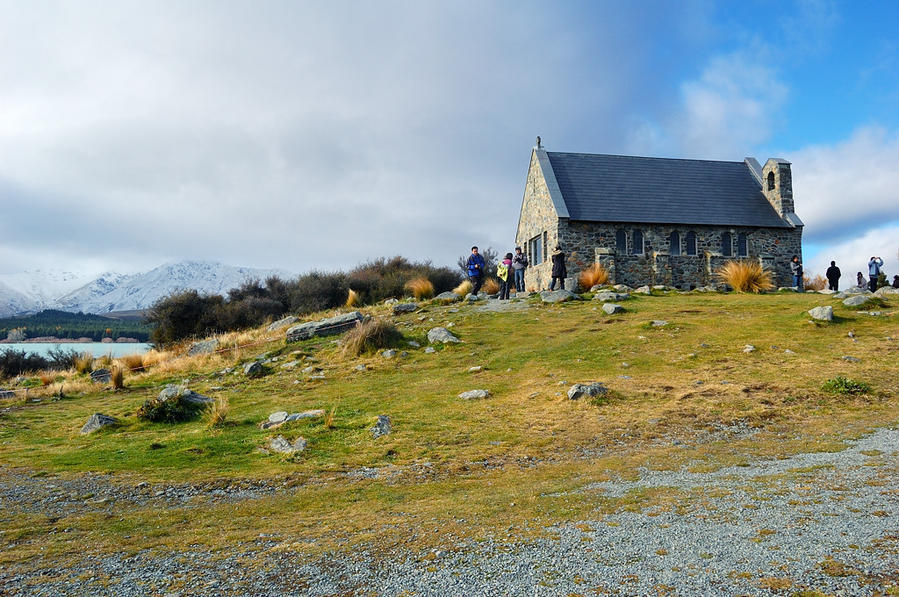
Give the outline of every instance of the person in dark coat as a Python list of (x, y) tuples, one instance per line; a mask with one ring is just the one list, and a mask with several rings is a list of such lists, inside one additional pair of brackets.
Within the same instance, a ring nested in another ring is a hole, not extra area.
[(800, 292), (803, 290), (802, 283), (803, 285), (803, 268), (798, 256), (794, 254), (790, 261), (790, 266), (792, 277), (793, 286)]
[(562, 251), (560, 246), (557, 245), (554, 250), (551, 257), (552, 261), (552, 279), (550, 287), (550, 290), (554, 290), (557, 278), (560, 284), (560, 289), (564, 291), (564, 280), (567, 276), (567, 270), (565, 264), (565, 255)]
[(467, 272), (472, 285), (471, 295), (477, 295), (482, 285), (485, 273), (485, 259), (479, 254), (477, 245), (471, 248), (471, 254), (467, 261)]
[(839, 268), (835, 265), (835, 261), (831, 261), (831, 265), (826, 271), (826, 277), (828, 280), (829, 285), (829, 289), (834, 291), (838, 291), (839, 279), (841, 276), (841, 272)]
[(894, 277), (892, 283), (892, 288), (894, 288), (899, 289), (899, 275), (894, 275)]

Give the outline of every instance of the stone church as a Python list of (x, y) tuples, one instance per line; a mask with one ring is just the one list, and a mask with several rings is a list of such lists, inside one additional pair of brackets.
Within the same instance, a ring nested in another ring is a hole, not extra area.
[[(581, 271), (597, 262), (609, 271), (612, 284), (622, 283), (633, 287), (661, 284), (686, 289), (717, 283), (715, 273), (727, 260), (755, 259), (772, 272), (776, 286), (791, 286), (790, 257), (801, 254), (802, 222), (794, 212), (790, 162), (772, 157), (762, 167), (754, 157), (737, 162), (658, 158), (576, 153), (548, 152), (538, 140), (532, 151), (515, 243), (527, 253), (530, 263), (525, 277), (527, 289), (547, 289), (551, 279), (551, 253), (558, 244), (565, 253), (569, 278), (576, 278)], [(566, 288), (573, 289), (573, 282), (567, 281)]]

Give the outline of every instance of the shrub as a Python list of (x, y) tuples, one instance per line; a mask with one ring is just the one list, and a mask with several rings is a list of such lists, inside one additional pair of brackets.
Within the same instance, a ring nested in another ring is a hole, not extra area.
[(853, 380), (842, 376), (838, 376), (824, 382), (822, 389), (828, 392), (837, 394), (850, 395), (868, 394), (872, 392), (872, 388), (868, 383)]
[(371, 319), (365, 322), (358, 324), (343, 337), (342, 348), (345, 355), (358, 356), (365, 352), (371, 352), (398, 344), (402, 339), (402, 335), (394, 325), (388, 321), (376, 319)]
[(215, 314), (217, 308), (224, 304), (224, 298), (219, 295), (201, 295), (197, 290), (188, 290), (172, 294), (157, 301), (151, 308), (147, 320), (156, 325), (151, 334), (152, 341), (157, 344), (166, 345), (188, 338), (209, 336), (216, 332)]
[(827, 279), (819, 274), (814, 277), (815, 278), (810, 278), (807, 274), (803, 274), (803, 288), (806, 290), (816, 290), (816, 291), (825, 289), (827, 286)]
[(465, 280), (462, 282), (452, 290), (454, 293), (463, 297), (470, 293), (473, 287), (472, 283), (469, 280)]
[(128, 371), (134, 372), (143, 371), (145, 367), (144, 362), (144, 356), (135, 354), (136, 355), (126, 355), (119, 358), (118, 361), (121, 366)]
[(347, 274), (347, 280), (353, 288), (364, 293), (368, 300), (373, 303), (389, 298), (399, 298), (404, 296), (406, 284), (411, 280), (422, 278), (430, 281), (436, 293), (450, 290), (460, 282), (461, 276), (450, 268), (433, 266), (430, 262), (411, 262), (399, 255), (388, 259), (382, 258), (359, 265)]
[(197, 416), (198, 412), (208, 406), (190, 400), (192, 392), (181, 386), (168, 386), (159, 396), (146, 400), (137, 411), (137, 416), (142, 419), (155, 422), (175, 423), (188, 420)]
[(716, 272), (717, 276), (736, 291), (757, 293), (771, 290), (775, 288), (771, 278), (771, 274), (755, 261), (732, 261), (725, 263), (723, 267)]
[(580, 287), (585, 290), (590, 290), (593, 286), (606, 284), (609, 279), (609, 273), (601, 264), (595, 263), (580, 273), (578, 280)]
[(422, 277), (418, 277), (405, 282), (404, 289), (410, 292), (418, 300), (434, 298), (434, 285), (426, 278)]
[(304, 314), (334, 308), (344, 304), (348, 291), (347, 279), (345, 274), (338, 272), (329, 273), (314, 271), (298, 278), (295, 282), (291, 284), (288, 292), (289, 300), (289, 311)]
[(46, 374), (43, 374), (39, 376), (39, 378), (42, 386), (45, 387), (49, 385), (53, 382), (54, 378), (50, 375)]
[(57, 347), (48, 351), (49, 368), (57, 370), (65, 370), (75, 368), (76, 361), (80, 355), (80, 353), (73, 349), (64, 349)]
[(358, 306), (362, 303), (360, 295), (354, 290), (350, 289), (348, 293), (347, 299), (345, 303), (345, 306), (350, 308)]
[(0, 377), (13, 377), (24, 373), (38, 371), (47, 369), (48, 365), (48, 361), (40, 355), (18, 351), (11, 349), (7, 349), (0, 353)]
[(113, 388), (116, 390), (124, 389), (124, 369), (120, 366), (114, 366), (110, 371), (110, 378)]
[(485, 279), (484, 283), (482, 288), (485, 293), (490, 294), (497, 294), (500, 290), (500, 282), (496, 278), (490, 277)]

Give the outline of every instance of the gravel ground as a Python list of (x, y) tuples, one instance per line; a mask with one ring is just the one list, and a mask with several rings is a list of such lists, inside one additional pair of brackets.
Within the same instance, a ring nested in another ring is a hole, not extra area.
[[(836, 453), (801, 454), (785, 460), (763, 461), (707, 473), (643, 471), (640, 481), (596, 483), (573, 494), (589, 501), (654, 488), (679, 491), (683, 498), (676, 509), (618, 513), (596, 521), (573, 521), (549, 530), (548, 537), (526, 542), (454, 543), (445, 550), (397, 555), (388, 561), (363, 552), (349, 556), (332, 556), (313, 562), (281, 548), (282, 543), (263, 537), (253, 544), (229, 546), (226, 554), (186, 550), (166, 556), (146, 552), (130, 558), (85, 556), (77, 566), (59, 569), (51, 560), (37, 566), (0, 569), (0, 593), (7, 595), (328, 595), (337, 594), (510, 595), (618, 594), (623, 595), (786, 595), (808, 588), (835, 595), (878, 595), (899, 584), (899, 430), (882, 429)], [(52, 511), (66, 502), (54, 499), (52, 488), (38, 494), (20, 488), (6, 476), (0, 484), (0, 506)], [(163, 488), (140, 487), (135, 492), (174, 506), (196, 489), (176, 488), (170, 497)], [(278, 489), (266, 486), (211, 489), (224, 492), (214, 499), (251, 499)], [(97, 486), (96, 476), (86, 476), (88, 486)]]

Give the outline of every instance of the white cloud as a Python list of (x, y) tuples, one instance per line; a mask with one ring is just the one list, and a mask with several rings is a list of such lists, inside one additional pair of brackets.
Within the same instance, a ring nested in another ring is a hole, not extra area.
[(848, 140), (832, 145), (818, 145), (806, 147), (784, 156), (793, 163), (794, 195), (796, 199), (796, 211), (805, 223), (804, 239), (815, 243), (838, 242), (863, 235), (869, 230), (899, 221), (899, 144), (899, 132), (890, 132), (882, 128), (870, 126), (857, 129)]
[(833, 259), (841, 270), (840, 288), (846, 288), (855, 283), (856, 273), (861, 271), (864, 277), (868, 278), (867, 264), (871, 256), (880, 256), (884, 262), (883, 270), (891, 281), (893, 276), (899, 274), (899, 223), (873, 229), (853, 238), (827, 246), (816, 246), (817, 252), (804, 260), (805, 271), (812, 276), (818, 274), (823, 275)]

